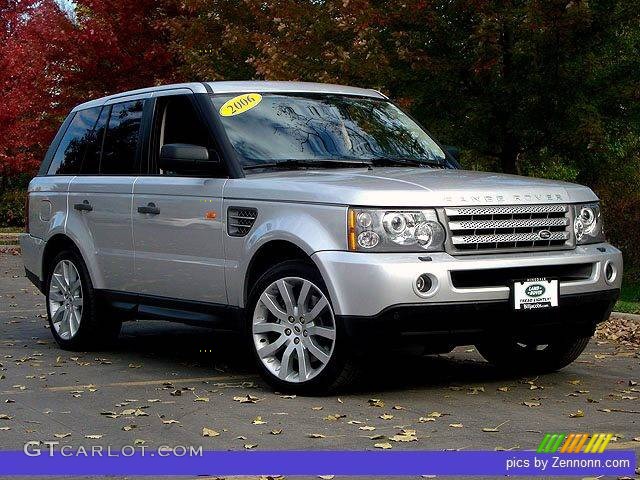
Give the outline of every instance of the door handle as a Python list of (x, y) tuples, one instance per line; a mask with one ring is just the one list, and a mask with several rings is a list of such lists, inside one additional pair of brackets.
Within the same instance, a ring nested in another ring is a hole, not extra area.
[(74, 209), (78, 210), (79, 211), (84, 211), (91, 212), (93, 209), (92, 205), (87, 201), (89, 200), (85, 200), (81, 203), (74, 204)]
[(142, 214), (149, 214), (156, 215), (160, 214), (160, 210), (153, 202), (149, 202), (147, 206), (139, 206), (137, 209), (138, 212)]

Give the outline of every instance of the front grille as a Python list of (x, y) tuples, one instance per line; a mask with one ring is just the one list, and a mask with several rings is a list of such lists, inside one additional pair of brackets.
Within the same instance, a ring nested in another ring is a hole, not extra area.
[(485, 206), (444, 208), (444, 214), (449, 235), (448, 246), (451, 252), (460, 254), (479, 253), (487, 253), (505, 250), (551, 250), (569, 248), (572, 243), (570, 210), (567, 205), (550, 204), (546, 205)]
[(252, 227), (257, 217), (257, 211), (255, 208), (239, 207), (228, 207), (227, 230), (229, 235), (235, 237), (242, 237), (248, 234)]

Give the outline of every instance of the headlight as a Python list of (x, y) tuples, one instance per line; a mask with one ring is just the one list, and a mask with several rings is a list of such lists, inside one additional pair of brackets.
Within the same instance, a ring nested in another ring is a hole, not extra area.
[(604, 235), (603, 224), (600, 212), (599, 204), (593, 203), (591, 204), (574, 205), (574, 231), (577, 245), (583, 244), (596, 243), (605, 241)]
[(348, 243), (350, 251), (412, 251), (416, 252), (433, 251), (442, 251), (445, 238), (445, 232), (443, 226), (438, 222), (436, 212), (432, 210), (382, 210), (350, 208), (348, 212)]

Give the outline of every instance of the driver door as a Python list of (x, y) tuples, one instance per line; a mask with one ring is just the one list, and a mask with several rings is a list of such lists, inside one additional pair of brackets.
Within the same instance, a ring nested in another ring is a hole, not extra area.
[(176, 143), (199, 145), (215, 150), (214, 142), (191, 94), (160, 97), (156, 99), (150, 145), (151, 150), (149, 172), (137, 179), (133, 189), (133, 203), (134, 273), (136, 290), (142, 297), (147, 296), (220, 304), (227, 303), (224, 270), (222, 195), (227, 173), (222, 166), (206, 179), (161, 171), (156, 165), (161, 145)]

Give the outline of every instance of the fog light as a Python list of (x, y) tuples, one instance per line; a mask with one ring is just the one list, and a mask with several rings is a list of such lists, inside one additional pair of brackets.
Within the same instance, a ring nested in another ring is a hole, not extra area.
[(614, 282), (617, 276), (617, 270), (615, 266), (612, 262), (607, 262), (605, 265), (604, 272), (606, 281), (610, 284)]
[(423, 274), (418, 277), (416, 281), (416, 289), (422, 294), (426, 294), (432, 289), (433, 283), (431, 279), (427, 274)]

